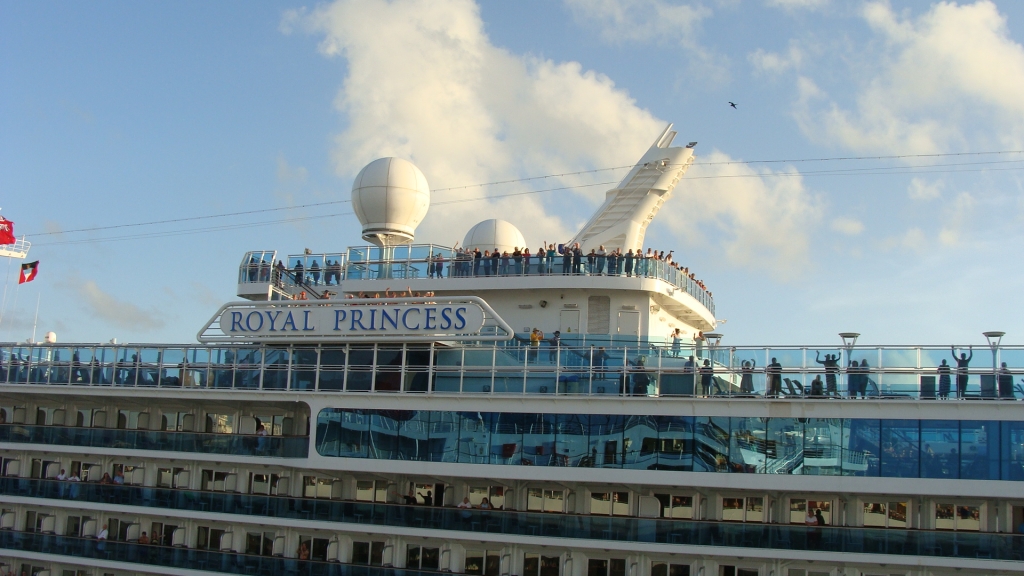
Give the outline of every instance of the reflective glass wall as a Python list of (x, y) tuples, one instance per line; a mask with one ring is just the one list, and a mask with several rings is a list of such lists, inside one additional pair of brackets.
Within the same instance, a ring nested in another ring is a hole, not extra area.
[(544, 414), (476, 412), (334, 409), (322, 410), (317, 418), (316, 449), (323, 456), (481, 464), (619, 468), (650, 470), (995, 480), (1024, 481), (1024, 422), (849, 419), (822, 419)]

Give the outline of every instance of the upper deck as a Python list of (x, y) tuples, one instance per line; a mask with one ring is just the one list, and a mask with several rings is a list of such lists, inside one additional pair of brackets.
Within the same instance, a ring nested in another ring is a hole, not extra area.
[[(577, 266), (560, 254), (550, 258), (532, 255), (528, 258), (474, 258), (472, 254), (444, 246), (429, 244), (412, 244), (385, 249), (373, 246), (351, 247), (344, 252), (290, 255), (280, 260), (282, 266), (277, 268), (278, 256), (276, 251), (251, 251), (246, 253), (239, 267), (238, 278), (238, 296), (254, 300), (287, 299), (303, 291), (312, 299), (327, 293), (383, 292), (387, 288), (394, 290), (473, 292), (480, 290), (534, 287), (553, 288), (585, 288), (596, 287), (629, 290), (641, 289), (645, 280), (663, 284), (661, 291), (691, 310), (693, 320), (700, 322), (708, 329), (714, 324), (715, 304), (711, 293), (682, 269), (662, 260), (642, 258), (634, 259), (583, 256)], [(665, 306), (670, 308), (673, 304), (667, 300)], [(680, 309), (679, 314), (686, 315), (687, 311)]]

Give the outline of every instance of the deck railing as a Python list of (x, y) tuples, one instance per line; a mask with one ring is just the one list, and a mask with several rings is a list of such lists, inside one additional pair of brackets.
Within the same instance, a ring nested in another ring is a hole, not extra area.
[[(152, 345), (0, 344), (0, 384), (31, 384), (260, 390), (452, 393), (456, 394), (550, 394), (822, 399), (1024, 399), (1024, 346), (1003, 346), (993, 351), (981, 347), (966, 368), (957, 368), (950, 347), (898, 346), (842, 348), (826, 347), (677, 347), (659, 340), (566, 335), (558, 346), (546, 341), (538, 348), (517, 340), (493, 345), (413, 344), (231, 345)], [(825, 356), (837, 357), (831, 365), (823, 364)]]

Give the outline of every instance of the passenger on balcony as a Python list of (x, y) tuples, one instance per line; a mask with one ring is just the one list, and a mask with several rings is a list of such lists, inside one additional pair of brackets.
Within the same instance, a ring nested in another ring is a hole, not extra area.
[(141, 545), (149, 545), (151, 542), (149, 537), (146, 531), (143, 531), (136, 542)]
[(607, 264), (608, 270), (607, 274), (611, 276), (617, 275), (616, 271), (618, 263), (618, 256), (616, 250), (613, 250), (607, 253)]
[(681, 329), (675, 328), (670, 337), (672, 341), (672, 357), (678, 357), (679, 355), (682, 336)]
[(295, 279), (297, 285), (302, 285), (304, 278), (304, 268), (301, 261), (298, 261), (295, 265), (294, 269), (294, 273)]
[(596, 252), (596, 275), (603, 275), (605, 270), (607, 258), (607, 252), (604, 245), (600, 245)]
[(973, 357), (973, 347), (969, 347), (970, 352), (970, 356), (961, 352), (959, 359), (956, 356), (955, 348), (951, 347), (951, 352), (955, 361), (957, 362), (957, 384), (958, 398), (965, 398), (968, 381), (968, 371), (969, 363)]
[(500, 261), (501, 255), (499, 250), (496, 247), (491, 253), (491, 260), (490, 275), (497, 275), (499, 272)]
[(572, 249), (572, 273), (575, 275), (580, 275), (581, 273), (582, 260), (584, 255), (579, 243), (575, 243)]
[(562, 269), (561, 271), (563, 275), (567, 275), (571, 273), (572, 256), (572, 252), (570, 247), (563, 245), (560, 253), (562, 256)]
[(604, 379), (605, 366), (608, 356), (604, 347), (600, 347), (595, 351), (593, 346), (591, 346), (591, 357), (590, 361), (591, 365), (591, 369), (594, 374), (594, 379)]
[(624, 267), (625, 273), (627, 277), (631, 277), (633, 272), (634, 262), (634, 254), (632, 249), (629, 249), (624, 258)]
[(536, 255), (538, 263), (538, 269), (537, 267), (538, 274), (546, 274), (547, 258), (546, 260), (547, 253), (543, 244), (542, 244), (540, 248), (537, 250)]
[(312, 285), (319, 285), (320, 275), (320, 268), (317, 261), (315, 259), (309, 268), (309, 272), (312, 279)]
[(275, 266), (274, 272), (273, 283), (279, 287), (283, 287), (283, 278), (286, 268), (280, 259)]
[(511, 256), (514, 267), (513, 271), (515, 275), (519, 276), (522, 275), (522, 262), (523, 254), (519, 247), (516, 246)]
[(504, 276), (509, 275), (510, 269), (510, 256), (508, 251), (504, 251), (501, 256), (500, 267), (499, 275)]
[(781, 372), (782, 368), (781, 364), (777, 360), (774, 356), (771, 363), (767, 366), (769, 396), (773, 397), (780, 396), (782, 389), (782, 376)]
[(250, 257), (250, 261), (248, 265), (248, 278), (249, 282), (255, 282), (257, 278), (258, 274), (258, 266), (255, 257)]
[(556, 330), (553, 335), (549, 342), (550, 346), (549, 351), (549, 362), (555, 363), (560, 351), (560, 331)]
[(531, 361), (536, 362), (539, 360), (539, 351), (540, 343), (544, 337), (544, 333), (537, 328), (533, 328), (530, 337), (530, 343), (531, 347), (529, 353)]
[(709, 360), (705, 359), (702, 366), (700, 367), (701, 383), (704, 397), (712, 395), (712, 389), (714, 385), (714, 369)]
[(756, 364), (756, 360), (751, 360), (741, 362), (741, 373), (742, 371), (740, 390), (746, 394), (752, 394), (754, 391), (753, 379), (752, 379), (754, 368)]
[(820, 352), (816, 350), (816, 363), (823, 365), (826, 375), (826, 387), (829, 394), (834, 394), (837, 390), (837, 376), (839, 369), (840, 355), (826, 354), (825, 360), (820, 360)]
[(523, 268), (524, 274), (530, 275), (531, 259), (531, 254), (529, 248), (524, 248), (523, 253)]
[(938, 397), (941, 399), (948, 399), (951, 386), (951, 368), (944, 358), (937, 370), (939, 377)]
[(481, 268), (481, 264), (484, 257), (484, 253), (482, 253), (478, 247), (474, 249), (473, 258), (474, 256), (473, 265), (473, 276), (480, 276)]
[(479, 506), (480, 509), (485, 510), (489, 510), (493, 509), (493, 507), (490, 503), (487, 497), (484, 497), (481, 502)]

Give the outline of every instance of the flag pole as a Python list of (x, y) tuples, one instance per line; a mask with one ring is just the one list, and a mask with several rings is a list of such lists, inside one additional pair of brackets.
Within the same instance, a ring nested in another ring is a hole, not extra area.
[(37, 295), (37, 304), (33, 326), (32, 337), (32, 343), (34, 344), (36, 341), (36, 329), (37, 325), (38, 317), (39, 306), (41, 298), (41, 293)]
[(1, 327), (5, 316), (6, 308), (6, 302), (8, 290), (10, 279), (10, 271), (11, 265), (13, 258), (8, 257), (8, 268), (6, 274), (5, 284), (3, 297), (2, 304), (0, 304), (0, 325)]

